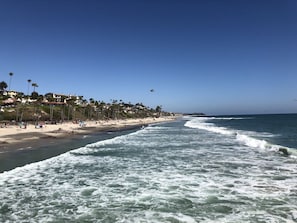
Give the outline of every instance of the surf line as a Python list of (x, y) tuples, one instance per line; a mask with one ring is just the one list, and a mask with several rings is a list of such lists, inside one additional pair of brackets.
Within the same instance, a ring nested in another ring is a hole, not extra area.
[(271, 150), (275, 152), (278, 152), (286, 156), (288, 156), (292, 155), (292, 150), (289, 148), (283, 146), (271, 144), (269, 143), (265, 140), (258, 139), (250, 136), (249, 135), (226, 128), (217, 126), (212, 123), (207, 123), (206, 121), (210, 119), (193, 119), (188, 121), (187, 121), (184, 126), (191, 128), (201, 129), (207, 131), (225, 135), (235, 136), (235, 140), (240, 142), (247, 146), (254, 148), (258, 148), (262, 149)]
[(235, 132), (235, 136), (237, 141), (243, 142), (246, 145), (255, 148), (260, 148), (273, 150), (279, 152), (281, 152), (283, 155), (288, 156), (292, 154), (289, 152), (289, 148), (286, 148), (279, 145), (276, 145), (268, 143), (266, 140), (262, 140), (258, 139), (245, 135)]

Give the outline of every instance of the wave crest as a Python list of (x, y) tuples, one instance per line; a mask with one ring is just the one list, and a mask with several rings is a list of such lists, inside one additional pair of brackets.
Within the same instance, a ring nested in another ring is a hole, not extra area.
[[(256, 138), (255, 136), (266, 136), (273, 137), (273, 134), (269, 133), (263, 133), (231, 129), (217, 126), (214, 124), (207, 121), (222, 119), (233, 119), (232, 117), (228, 118), (205, 117), (198, 117), (196, 118), (191, 119), (184, 124), (184, 126), (191, 128), (203, 130), (223, 135), (229, 136), (240, 143), (249, 147), (264, 150), (268, 150), (278, 152), (283, 150), (287, 150), (289, 154), (295, 155), (294, 156), (294, 158), (297, 154), (296, 149), (274, 144), (271, 144), (267, 141), (263, 139)], [(241, 118), (236, 118), (239, 119)]]

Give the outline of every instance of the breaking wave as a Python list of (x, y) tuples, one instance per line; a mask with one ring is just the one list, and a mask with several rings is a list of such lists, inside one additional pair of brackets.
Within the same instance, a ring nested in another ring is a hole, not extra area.
[(262, 150), (268, 150), (278, 152), (282, 150), (287, 150), (289, 154), (293, 157), (297, 158), (297, 154), (296, 149), (280, 145), (272, 144), (262, 138), (273, 138), (274, 136), (272, 133), (262, 132), (245, 131), (227, 128), (218, 126), (209, 121), (216, 120), (220, 120), (247, 119), (245, 118), (231, 118), (233, 117), (227, 118), (205, 117), (198, 117), (196, 118), (190, 118), (185, 124), (186, 127), (203, 130), (227, 136), (233, 139), (242, 144), (252, 148), (256, 148)]

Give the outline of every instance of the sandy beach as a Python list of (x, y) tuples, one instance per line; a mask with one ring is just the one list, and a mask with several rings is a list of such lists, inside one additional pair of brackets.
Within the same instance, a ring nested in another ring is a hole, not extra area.
[(155, 123), (171, 121), (176, 119), (176, 116), (165, 116), (167, 117), (153, 118), (135, 119), (117, 120), (95, 121), (78, 122), (78, 123), (67, 122), (54, 124), (44, 124), (36, 129), (36, 126), (32, 124), (28, 124), (26, 128), (15, 125), (8, 125), (4, 127), (0, 128), (0, 149), (8, 149), (21, 146), (26, 147), (32, 144), (42, 144), (42, 140), (43, 141), (50, 139), (58, 139), (70, 137), (77, 135), (85, 134), (89, 134), (93, 132), (108, 131), (115, 131), (123, 129), (130, 128)]

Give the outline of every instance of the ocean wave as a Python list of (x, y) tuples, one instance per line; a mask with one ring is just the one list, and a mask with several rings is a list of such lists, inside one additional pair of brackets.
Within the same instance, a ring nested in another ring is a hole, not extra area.
[[(280, 156), (273, 160), (274, 155), (269, 153), (266, 160), (250, 149), (238, 151), (238, 144), (233, 140), (249, 140), (237, 134), (232, 135), (212, 134), (203, 130), (199, 135), (195, 129), (183, 128), (183, 122), (175, 128), (169, 128), (165, 129), (155, 128), (142, 129), (135, 134), (130, 134), (103, 141), (74, 150), (50, 159), (22, 167), (0, 174), (0, 222), (7, 222), (161, 222), (288, 222), (297, 220), (296, 203), (296, 186), (297, 172), (296, 163)], [(94, 152), (124, 153), (124, 156), (117, 156), (113, 154), (99, 157)], [(253, 132), (246, 132), (247, 136), (252, 137)], [(222, 137), (230, 141), (221, 143)], [(234, 131), (229, 129), (225, 131)]]
[(244, 131), (240, 130), (232, 129), (227, 128), (218, 126), (213, 123), (207, 121), (221, 119), (223, 118), (209, 117), (199, 117), (190, 120), (185, 123), (184, 126), (191, 128), (204, 130), (215, 133), (224, 135), (229, 136), (238, 142), (252, 148), (256, 148), (262, 150), (266, 150), (278, 152), (282, 152), (286, 155), (290, 154), (291, 154), (293, 158), (296, 157), (297, 159), (297, 149), (291, 148), (284, 146), (270, 143), (264, 139), (258, 137), (267, 138), (274, 137), (275, 135), (271, 133), (263, 132)]
[(201, 117), (187, 116), (183, 116), (183, 119), (187, 120), (198, 119), (196, 118), (203, 120), (238, 120), (253, 119), (253, 117)]
[(199, 118), (195, 118), (186, 122), (185, 125), (186, 127), (200, 129), (208, 131), (225, 135), (233, 135), (235, 132), (229, 129), (223, 127), (219, 127), (212, 123), (207, 122), (207, 121), (215, 119), (216, 118), (200, 117)]

